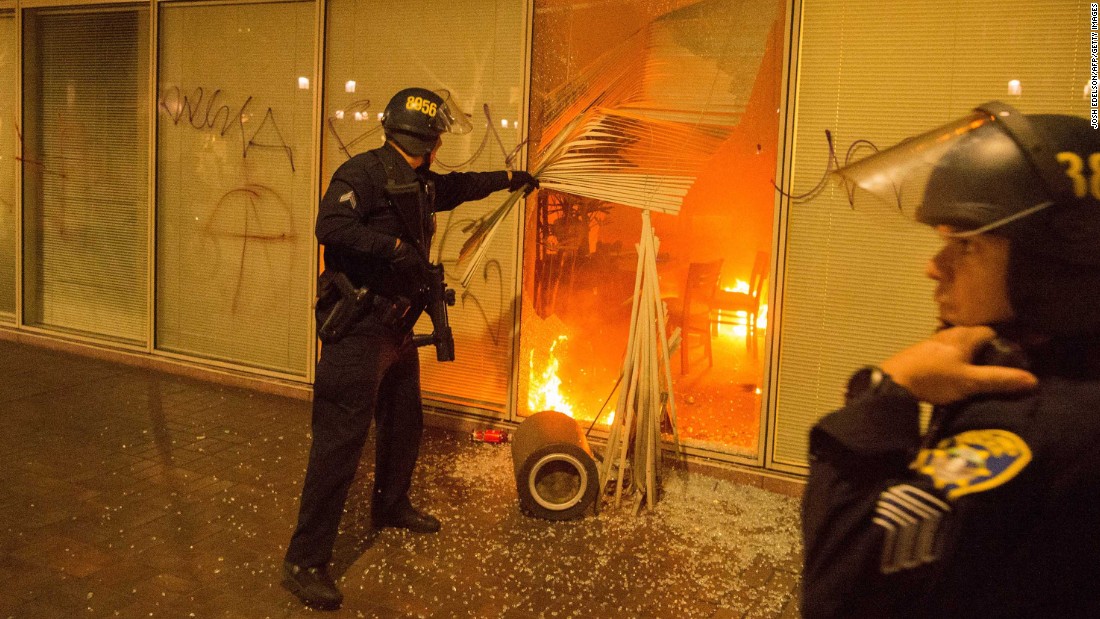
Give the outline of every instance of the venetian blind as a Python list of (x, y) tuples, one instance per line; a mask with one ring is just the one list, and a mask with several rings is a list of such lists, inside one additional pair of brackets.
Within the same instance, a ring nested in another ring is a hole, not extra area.
[(148, 137), (147, 133), (148, 13), (145, 7), (92, 9), (78, 11), (28, 10), (24, 13), (24, 211), (24, 323), (46, 328), (83, 333), (134, 343), (145, 343), (147, 336)]
[[(378, 115), (395, 92), (408, 86), (449, 89), (472, 118), (474, 131), (466, 136), (446, 135), (433, 170), (446, 173), (447, 167), (463, 164), (462, 170), (482, 171), (504, 169), (503, 149), (489, 130), (494, 128), (505, 149), (514, 149), (523, 134), (526, 33), (526, 3), (513, 0), (468, 0), (412, 3), (392, 1), (332, 0), (328, 3), (323, 191), (337, 166), (351, 156), (382, 144)], [(460, 228), (498, 206), (507, 194), (500, 191), (479, 202), (464, 204), (450, 214), (440, 214), (432, 254), (434, 261), (442, 257), (449, 281), (460, 298), (449, 314), (456, 341), (456, 361), (438, 364), (432, 347), (422, 349), (422, 381), (427, 398), (497, 413), (506, 410), (511, 372), (517, 244), (515, 213), (495, 236), (483, 266), (467, 289), (458, 285), (453, 263), (466, 236)], [(424, 318), (415, 331), (430, 332), (430, 322)]]
[(15, 123), (19, 108), (17, 99), (18, 87), (18, 35), (13, 11), (0, 8), (0, 321), (13, 321), (16, 299), (16, 235), (19, 213), (16, 186), (18, 167), (17, 155), (19, 147)]
[[(880, 2), (876, 0), (804, 0), (796, 95), (794, 148), (790, 191), (797, 193), (815, 185), (824, 170), (827, 154), (824, 130), (832, 130), (841, 154), (853, 140), (868, 139), (883, 147), (958, 117), (982, 102), (998, 99), (1029, 113), (1071, 113), (1088, 117), (1089, 45), (1089, 3), (1075, 0), (1028, 1), (1006, 0)], [(881, 361), (900, 348), (925, 337), (934, 329), (935, 308), (931, 301), (932, 283), (923, 278), (923, 266), (938, 244), (928, 229), (898, 219), (849, 208), (844, 192), (834, 189), (807, 203), (791, 205), (787, 218), (788, 241), (784, 286), (773, 464), (797, 469), (806, 465), (808, 430), (818, 418), (839, 405), (846, 378), (858, 366)]]
[[(161, 8), (158, 103), (157, 268), (156, 348), (301, 377), (308, 375), (314, 253), (311, 217), (315, 196), (311, 174), (315, 45), (315, 8), (313, 2), (173, 4)], [(211, 63), (212, 50), (225, 61)]]

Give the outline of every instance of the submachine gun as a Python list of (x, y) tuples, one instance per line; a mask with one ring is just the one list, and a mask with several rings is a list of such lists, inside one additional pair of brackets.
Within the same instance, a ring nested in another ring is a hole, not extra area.
[[(448, 307), (454, 305), (456, 300), (455, 291), (445, 283), (443, 265), (433, 264), (417, 252), (417, 255), (424, 264), (424, 277), (420, 284), (426, 311), (433, 325), (433, 332), (428, 334), (414, 334), (411, 340), (416, 347), (435, 345), (437, 361), (455, 361), (455, 348), (452, 329), (449, 324)], [(333, 305), (319, 330), (319, 335), (322, 342), (327, 344), (335, 342), (343, 337), (364, 312), (368, 311), (374, 296), (365, 288), (356, 288), (343, 272), (325, 271), (319, 280), (319, 304)], [(385, 324), (396, 322), (409, 313), (409, 304), (406, 299), (403, 303), (375, 303), (376, 308), (383, 310), (380, 320)]]
[(416, 347), (435, 345), (437, 360), (443, 362), (455, 360), (455, 348), (452, 329), (449, 324), (448, 307), (454, 305), (456, 300), (455, 291), (447, 285), (444, 279), (444, 270), (442, 265), (428, 262), (426, 273), (428, 281), (424, 283), (423, 291), (427, 299), (426, 311), (431, 321), (433, 328), (433, 332), (429, 334), (414, 334), (412, 340)]
[(431, 237), (431, 229), (425, 231), (425, 225), (434, 228), (434, 222), (425, 221), (425, 213), (430, 216), (432, 203), (434, 199), (434, 186), (429, 181), (423, 192), (419, 182), (400, 184), (394, 183), (392, 170), (387, 166), (388, 181), (384, 191), (412, 240), (412, 251), (420, 265), (421, 293), (426, 304), (425, 310), (434, 326), (431, 334), (414, 334), (412, 340), (416, 347), (435, 345), (437, 361), (454, 361), (455, 349), (452, 329), (449, 324), (448, 307), (455, 305), (455, 293), (445, 282), (443, 264), (434, 264), (428, 259), (426, 250), (423, 246)]

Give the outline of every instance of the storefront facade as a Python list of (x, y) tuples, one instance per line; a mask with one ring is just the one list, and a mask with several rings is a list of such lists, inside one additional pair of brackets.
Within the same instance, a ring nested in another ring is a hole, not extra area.
[(457, 260), (470, 224), (502, 204), (503, 193), (439, 217), (433, 257), (444, 264), (459, 300), (451, 312), (458, 360), (443, 365), (423, 351), (425, 397), (441, 413), (487, 423), (514, 422), (545, 408), (567, 409), (598, 437), (611, 418), (626, 343), (643, 207), (652, 204), (661, 297), (667, 302), (669, 330), (683, 335), (668, 363), (680, 437), (691, 454), (785, 474), (805, 473), (805, 434), (816, 418), (838, 405), (847, 374), (932, 330), (931, 286), (920, 275), (935, 242), (931, 234), (891, 214), (853, 210), (834, 184), (807, 198), (830, 166), (829, 130), (837, 159), (858, 139), (886, 146), (995, 98), (1030, 112), (1090, 113), (1090, 3), (1081, 2), (857, 2), (837, 0), (463, 0), (425, 5), (367, 0), (121, 3), (0, 0), (0, 329), (20, 334), (300, 385), (307, 393), (317, 352), (311, 306), (320, 260), (312, 226), (318, 199), (339, 163), (382, 142), (378, 115), (393, 92), (410, 85), (449, 89), (473, 120), (473, 134), (446, 137), (436, 170), (536, 169), (554, 139), (587, 126), (610, 141), (514, 210), (498, 227), (468, 285), (460, 285)]

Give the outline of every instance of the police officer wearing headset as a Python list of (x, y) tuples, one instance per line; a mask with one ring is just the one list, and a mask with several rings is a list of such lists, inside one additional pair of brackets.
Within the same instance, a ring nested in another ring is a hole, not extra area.
[[(323, 345), (315, 376), (312, 419), (312, 443), (302, 494), (298, 522), (284, 558), (284, 585), (308, 606), (328, 610), (340, 607), (343, 597), (327, 571), (341, 516), (373, 417), (378, 422), (371, 513), (373, 526), (403, 528), (420, 534), (439, 531), (440, 520), (413, 507), (408, 496), (422, 432), (419, 357), (410, 337), (413, 326), (428, 302), (424, 297), (424, 283), (431, 275), (428, 254), (434, 229), (434, 212), (451, 210), (463, 202), (481, 199), (498, 190), (532, 190), (539, 181), (523, 171), (476, 172), (439, 174), (429, 169), (445, 133), (467, 133), (472, 127), (445, 91), (410, 88), (396, 93), (384, 110), (382, 124), (387, 142), (382, 147), (354, 156), (337, 169), (320, 204), (315, 233), (324, 250), (325, 272), (320, 276), (317, 321)], [(351, 291), (359, 311), (335, 310), (339, 298)], [(338, 311), (346, 320), (334, 330), (328, 319)]]
[[(1100, 292), (1100, 136), (1083, 117), (1027, 114), (993, 101), (964, 118), (839, 170), (846, 181), (875, 194), (917, 198), (915, 218), (938, 231), (944, 246), (927, 264), (944, 330), (874, 366), (860, 370), (850, 380), (845, 406), (820, 420), (810, 434), (810, 475), (803, 500), (804, 566), (802, 608), (805, 618), (844, 617), (1100, 617), (1095, 578), (1100, 565)], [(934, 404), (929, 427), (921, 434), (918, 403)]]

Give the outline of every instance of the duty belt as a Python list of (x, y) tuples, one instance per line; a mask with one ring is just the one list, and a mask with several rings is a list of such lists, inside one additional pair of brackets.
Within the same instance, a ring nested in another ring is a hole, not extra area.
[(331, 303), (332, 308), (318, 330), (318, 335), (323, 344), (331, 344), (343, 338), (359, 320), (369, 314), (374, 313), (381, 324), (389, 328), (395, 328), (401, 325), (410, 312), (411, 302), (401, 297), (395, 300), (373, 293), (366, 287), (355, 287), (344, 272), (325, 270), (318, 279), (318, 306), (323, 307)]

